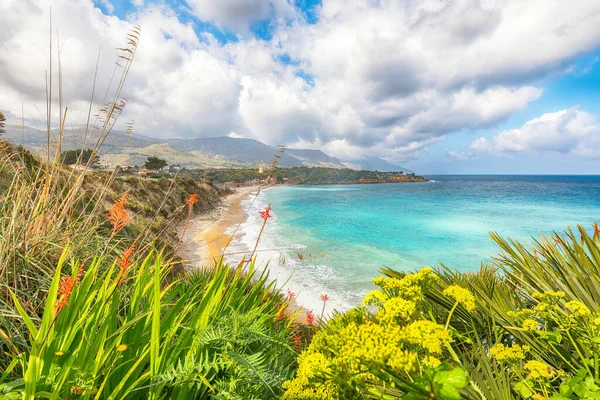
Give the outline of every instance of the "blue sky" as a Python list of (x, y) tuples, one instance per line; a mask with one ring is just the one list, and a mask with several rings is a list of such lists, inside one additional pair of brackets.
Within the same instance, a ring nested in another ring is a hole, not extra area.
[[(67, 38), (63, 58), (72, 57), (72, 115), (84, 114), (87, 93), (78, 93), (75, 88), (86, 87), (99, 45), (104, 49), (118, 48), (123, 32), (134, 23), (142, 25), (143, 33), (126, 89), (130, 91), (127, 118), (135, 119), (137, 133), (160, 137), (204, 137), (228, 135), (254, 138), (269, 144), (320, 149), (345, 161), (377, 156), (423, 173), (497, 173), (600, 174), (600, 125), (598, 121), (600, 78), (600, 5), (596, 0), (462, 1), (268, 0), (31, 0), (41, 13), (28, 13), (24, 3), (12, 2), (0, 18), (8, 28), (4, 46), (15, 54), (45, 35), (45, 11), (52, 2), (57, 25)], [(33, 105), (44, 99), (36, 98), (30, 83), (18, 78), (24, 64), (32, 76), (43, 75), (42, 49), (0, 61), (0, 81), (8, 88), (6, 113), (17, 115), (23, 98)], [(109, 62), (99, 73), (109, 77)]]

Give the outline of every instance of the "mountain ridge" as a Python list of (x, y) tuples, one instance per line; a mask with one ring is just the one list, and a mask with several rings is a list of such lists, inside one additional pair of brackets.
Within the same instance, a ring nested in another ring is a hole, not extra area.
[[(111, 166), (126, 166), (143, 165), (144, 160), (150, 156), (164, 158), (170, 165), (179, 164), (187, 168), (251, 168), (269, 165), (279, 153), (279, 149), (254, 139), (224, 136), (207, 138), (181, 139), (158, 139), (139, 134), (129, 135), (119, 131), (113, 131), (107, 137), (100, 151), (100, 163)], [(302, 166), (335, 168), (340, 169), (347, 168), (359, 170), (401, 171), (411, 173), (409, 169), (390, 163), (382, 159), (374, 157), (344, 162), (317, 149), (306, 149), (288, 148), (281, 156), (278, 163), (282, 167), (297, 167)], [(47, 137), (45, 132), (34, 127), (6, 124), (5, 138), (17, 145), (23, 144), (26, 148), (38, 152), (46, 147)], [(85, 144), (93, 144), (97, 138), (92, 134), (85, 141), (86, 127), (76, 127), (63, 134), (62, 151), (86, 147)], [(54, 133), (50, 139), (56, 142), (58, 138)]]

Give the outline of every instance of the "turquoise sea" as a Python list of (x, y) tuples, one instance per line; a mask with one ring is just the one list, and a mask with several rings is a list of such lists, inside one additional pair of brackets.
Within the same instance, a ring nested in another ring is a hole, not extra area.
[(235, 243), (240, 251), (250, 248), (256, 238), (261, 222), (256, 214), (270, 202), (274, 218), (270, 220), (260, 245), (260, 261), (264, 265), (270, 260), (269, 269), (284, 290), (300, 293), (299, 302), (312, 309), (320, 310), (319, 295), (326, 293), (332, 299), (331, 305), (341, 310), (358, 304), (363, 294), (372, 288), (371, 280), (384, 265), (399, 270), (411, 270), (427, 265), (443, 264), (462, 271), (477, 269), (483, 261), (489, 261), (499, 250), (487, 234), (491, 231), (529, 242), (541, 232), (549, 234), (580, 223), (589, 228), (595, 220), (600, 220), (600, 176), (428, 176), (431, 182), (357, 185), (288, 186), (274, 188), (264, 191), (254, 203), (243, 229), (244, 235)]

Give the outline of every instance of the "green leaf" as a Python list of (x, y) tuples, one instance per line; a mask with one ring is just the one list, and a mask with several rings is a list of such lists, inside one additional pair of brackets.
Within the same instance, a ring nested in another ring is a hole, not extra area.
[(10, 293), (14, 303), (20, 315), (27, 327), (31, 335), (34, 339), (37, 335), (38, 331), (33, 322), (24, 309), (21, 305), (15, 293), (9, 288)]
[(436, 393), (444, 399), (451, 400), (460, 400), (461, 396), (458, 390), (463, 388), (467, 385), (468, 381), (465, 371), (460, 368), (455, 368), (450, 371), (443, 371), (435, 373), (434, 381), (436, 384)]
[(523, 382), (518, 382), (518, 383), (514, 385), (514, 388), (522, 397), (527, 398), (531, 397), (534, 394), (532, 390)]

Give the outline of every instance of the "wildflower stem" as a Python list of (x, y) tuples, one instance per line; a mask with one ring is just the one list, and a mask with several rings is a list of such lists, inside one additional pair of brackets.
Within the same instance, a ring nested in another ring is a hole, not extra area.
[[(249, 259), (251, 261), (253, 260), (262, 235), (268, 219), (270, 216), (269, 212), (271, 209), (270, 203), (265, 210), (265, 211), (261, 212), (261, 216), (263, 220), (263, 223), (259, 232), (259, 234), (256, 240), (254, 248)], [(243, 270), (245, 270), (245, 265)]]
[(445, 330), (447, 330), (452, 316), (459, 303), (460, 302), (456, 301), (449, 313), (445, 326)]
[(570, 341), (574, 347), (581, 360), (590, 376), (594, 376), (589, 368), (589, 367), (585, 361), (585, 358), (581, 352), (578, 345), (577, 344), (574, 340), (568, 329), (565, 331)]

